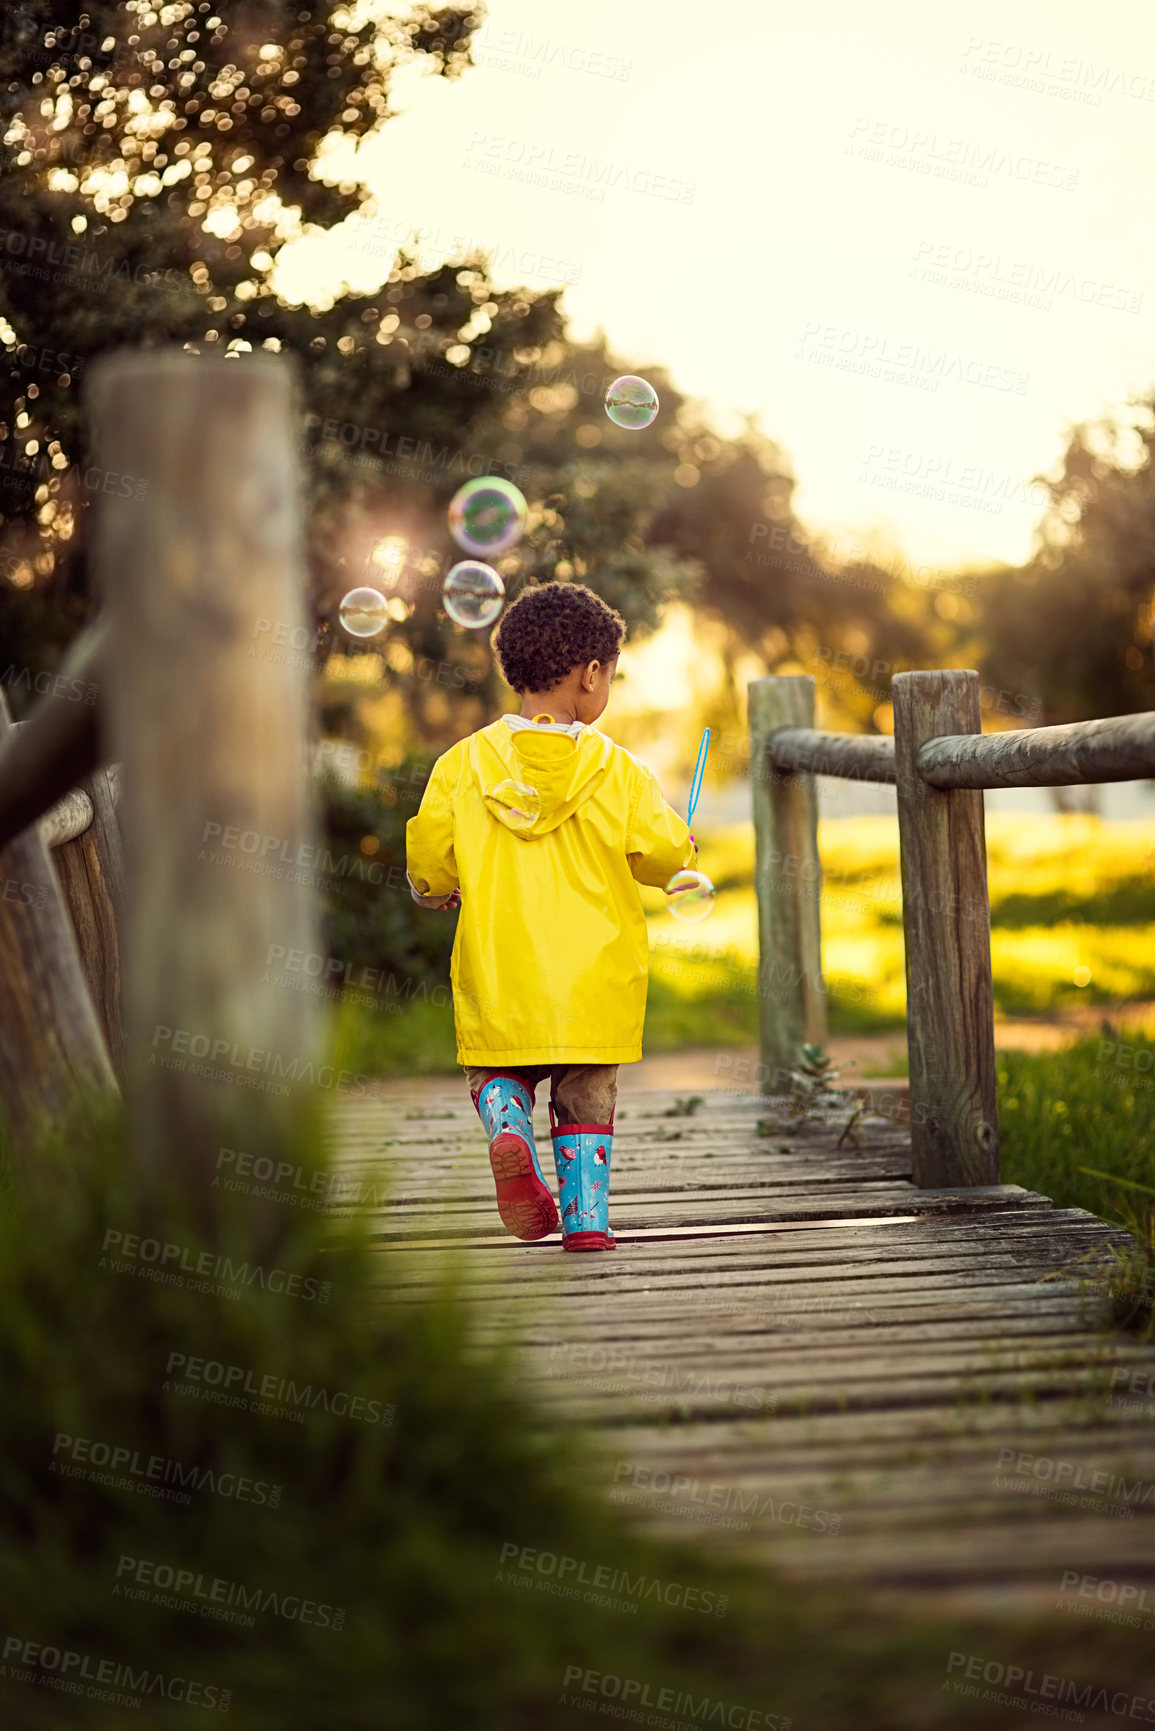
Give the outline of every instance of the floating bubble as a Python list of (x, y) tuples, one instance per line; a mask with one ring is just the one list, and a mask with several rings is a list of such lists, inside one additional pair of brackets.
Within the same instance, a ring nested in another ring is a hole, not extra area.
[(659, 402), (656, 392), (648, 382), (634, 375), (626, 375), (616, 379), (609, 387), (604, 398), (607, 415), (617, 426), (631, 430), (639, 430), (649, 426), (658, 414)]
[(670, 914), (686, 922), (696, 923), (706, 919), (714, 910), (716, 893), (714, 884), (704, 873), (686, 868), (674, 874), (665, 887)]
[(525, 830), (533, 826), (540, 815), (541, 801), (538, 791), (531, 786), (508, 778), (496, 785), (486, 797), (499, 806), (495, 815), (511, 829)]
[(389, 622), (388, 605), (385, 597), (378, 591), (369, 587), (358, 587), (348, 592), (340, 602), (338, 613), (341, 626), (349, 635), (359, 638), (367, 638), (379, 634)]
[(515, 485), (498, 477), (482, 476), (469, 481), (458, 490), (449, 506), (448, 525), (452, 537), (463, 550), (476, 556), (494, 556), (509, 550), (521, 537), (525, 529), (527, 510), (525, 498)]
[(493, 623), (501, 613), (504, 602), (505, 588), (502, 578), (491, 566), (474, 561), (463, 561), (454, 566), (447, 575), (443, 588), (443, 602), (447, 615), (457, 624), (470, 629), (483, 628)]

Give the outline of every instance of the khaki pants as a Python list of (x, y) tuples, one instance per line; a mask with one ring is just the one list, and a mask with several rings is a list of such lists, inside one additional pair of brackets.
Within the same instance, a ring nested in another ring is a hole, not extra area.
[(612, 1125), (617, 1093), (617, 1065), (578, 1064), (557, 1066), (466, 1067), (466, 1075), (471, 1094), (475, 1099), (484, 1082), (495, 1074), (515, 1076), (532, 1090), (548, 1076), (551, 1082), (551, 1102), (558, 1127), (576, 1124)]

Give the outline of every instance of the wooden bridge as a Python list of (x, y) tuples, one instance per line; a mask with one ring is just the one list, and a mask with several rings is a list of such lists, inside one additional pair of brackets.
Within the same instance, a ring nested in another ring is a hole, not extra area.
[[(565, 1258), (556, 1237), (533, 1246), (510, 1241), (497, 1223), (482, 1131), (463, 1088), (450, 1084), (396, 1085), (381, 1101), (340, 1107), (331, 1136), (345, 1194), (369, 1199), (389, 1289), (420, 1295), (456, 1260), (484, 1341), (503, 1333), (519, 1342), (527, 1385), (550, 1413), (593, 1430), (592, 1475), (627, 1517), (757, 1557), (797, 1578), (857, 1579), (873, 1593), (1054, 1607), (1070, 1572), (1132, 1583), (1155, 1581), (1155, 1348), (1109, 1335), (1073, 1266), (1122, 1236), (1091, 1216), (1010, 1185), (937, 1190), (912, 1185), (909, 1134), (889, 1116), (868, 1115), (859, 1127), (860, 1148), (835, 1149), (844, 1118), (787, 1129), (789, 1101), (716, 1089), (691, 1117), (676, 1115), (670, 1091), (630, 1090), (623, 1070), (610, 1206), (619, 1249), (601, 1258)], [(758, 1134), (779, 1108), (783, 1128)]]
[[(894, 740), (831, 736), (815, 731), (812, 680), (768, 678), (750, 686), (764, 1094), (716, 1091), (688, 1118), (659, 1090), (621, 1095), (611, 1200), (620, 1246), (612, 1256), (565, 1259), (552, 1242), (521, 1246), (498, 1230), (482, 1136), (462, 1084), (399, 1086), (360, 1102), (334, 1083), (325, 1093), (335, 1160), (354, 1188), (383, 1162), (391, 1189), (374, 1207), (388, 1285), (419, 1295), (448, 1256), (461, 1257), (481, 1336), (511, 1331), (544, 1410), (596, 1429), (605, 1490), (629, 1516), (764, 1556), (796, 1576), (858, 1576), (880, 1590), (1060, 1597), (1064, 1578), (1098, 1574), (1130, 1583), (1155, 1577), (1155, 1349), (1109, 1334), (1073, 1268), (1107, 1252), (1113, 1229), (1000, 1181), (982, 787), (1123, 779), (1155, 773), (1155, 713), (981, 738), (978, 674), (957, 670), (896, 675)], [(90, 375), (94, 455), (105, 470), (146, 478), (141, 499), (100, 498), (92, 556), (107, 614), (73, 647), (61, 686), (21, 728), (9, 728), (0, 696), (0, 1113), (19, 1152), (86, 1093), (125, 1095), (133, 1161), (145, 1185), (178, 1176), (215, 1230), (215, 1154), (222, 1144), (275, 1156), (293, 1134), (323, 1052), (317, 1001), (268, 983), (271, 953), (320, 953), (318, 910), (307, 867), (317, 841), (309, 788), (309, 665), (265, 648), (309, 639), (291, 372), (280, 358), (256, 355), (231, 363), (160, 351), (103, 360)], [(779, 1093), (804, 1041), (824, 1037), (814, 774), (863, 776), (897, 784), (912, 1076), (905, 1121), (867, 1116), (850, 1148), (827, 1122), (791, 1128)], [(257, 1202), (263, 1231), (285, 1231), (287, 1209)], [(252, 1081), (271, 1068), (292, 1083), (262, 1092)], [(124, 808), (115, 804), (111, 764), (123, 771)], [(93, 705), (66, 695), (75, 684), (98, 693)]]

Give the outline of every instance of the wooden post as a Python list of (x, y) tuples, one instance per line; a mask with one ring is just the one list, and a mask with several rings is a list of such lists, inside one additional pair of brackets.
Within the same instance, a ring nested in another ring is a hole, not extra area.
[[(92, 1004), (73, 930), (44, 839), (33, 821), (0, 851), (0, 1118), (14, 1149), (23, 1155), (33, 1154), (36, 1136), (51, 1124), (61, 1122), (86, 1091), (105, 1096), (115, 1094), (116, 1085), (96, 1013)], [(0, 690), (0, 739), (7, 739), (11, 724), (6, 698)]]
[(310, 657), (271, 645), (308, 643), (295, 373), (284, 357), (249, 355), (233, 360), (155, 349), (98, 360), (88, 377), (95, 461), (101, 471), (134, 478), (133, 496), (101, 495), (93, 539), (98, 585), (107, 598), (116, 662), (106, 688), (110, 755), (122, 765), (126, 886), (123, 931), (126, 1092), (133, 1145), (140, 1168), (156, 1189), (171, 1175), (191, 1188), (208, 1231), (219, 1220), (219, 1171), (230, 1172), (236, 1153), (283, 1156), (316, 1089), (342, 1085), (320, 1066), (318, 998), (286, 984), (278, 959), (321, 952), (313, 876), (317, 865), (308, 753)]
[(109, 1055), (118, 1078), (123, 1082), (125, 1040), (121, 1000), (120, 946), (118, 934), (122, 900), (124, 864), (121, 838), (107, 769), (97, 769), (82, 785), (92, 803), (92, 823), (73, 839), (54, 847), (52, 854), (75, 931), (93, 1002), (100, 1018)]
[(898, 673), (892, 683), (906, 962), (913, 1179), (921, 1187), (979, 1186), (999, 1183), (996, 1076), (983, 796), (979, 790), (942, 791), (925, 783), (916, 766), (921, 745), (938, 736), (981, 733), (980, 676), (971, 670)]
[(776, 771), (770, 763), (766, 747), (771, 734), (782, 728), (814, 726), (815, 680), (808, 676), (771, 676), (748, 683), (753, 818), (755, 837), (755, 881), (759, 934), (759, 1020), (764, 1092), (788, 1092), (786, 1074), (800, 1062), (802, 1043), (826, 1043), (826, 999), (821, 967), (816, 783), (812, 774)]

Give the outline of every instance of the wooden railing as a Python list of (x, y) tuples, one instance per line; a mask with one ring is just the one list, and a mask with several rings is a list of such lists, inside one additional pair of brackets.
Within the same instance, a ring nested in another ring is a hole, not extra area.
[[(231, 826), (298, 854), (315, 843), (307, 667), (260, 654), (261, 628), (304, 633), (307, 592), (295, 370), (287, 357), (252, 355), (233, 360), (158, 350), (107, 356), (92, 368), (87, 391), (92, 459), (107, 476), (134, 478), (134, 488), (105, 487), (96, 501), (92, 559), (103, 612), (70, 650), (53, 695), (43, 698), (25, 725), (13, 726), (0, 691), (0, 1046), (0, 1118), (11, 1143), (30, 1147), (41, 1129), (74, 1111), (78, 1094), (123, 1091), (137, 1168), (160, 1181), (177, 1173), (200, 1200), (209, 1227), (218, 1194), (212, 1185), (220, 1146), (267, 1151), (297, 1128), (305, 1090), (296, 1082), (319, 1062), (320, 1013), (311, 998), (267, 984), (270, 947), (316, 951), (320, 943), (317, 899), (305, 873), (234, 869), (251, 861), (213, 860), (207, 840)], [(117, 813), (111, 764), (123, 767), (125, 798)], [(94, 704), (64, 695), (81, 687), (97, 694)]]
[(969, 670), (899, 673), (893, 681), (894, 738), (829, 734), (814, 728), (815, 682), (811, 677), (777, 676), (748, 685), (760, 959), (759, 978), (761, 1053), (764, 1076), (785, 1076), (798, 1062), (803, 1041), (822, 1045), (826, 1038), (826, 992), (821, 966), (816, 774), (896, 785), (906, 968), (913, 1182), (924, 1187), (991, 1186), (1000, 1180), (989, 911), (982, 788), (1079, 785), (1155, 775), (1155, 712), (982, 736), (979, 674)]

